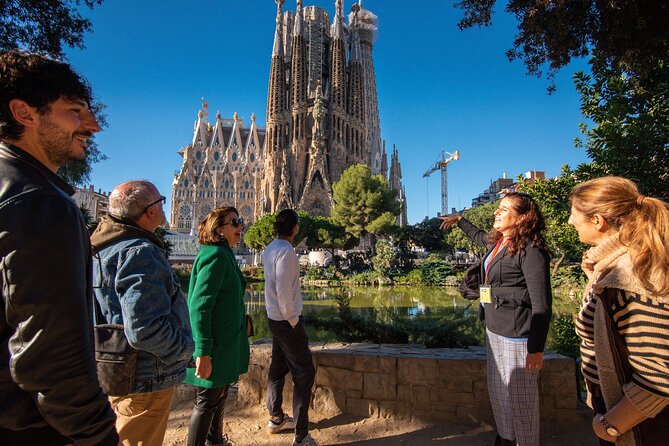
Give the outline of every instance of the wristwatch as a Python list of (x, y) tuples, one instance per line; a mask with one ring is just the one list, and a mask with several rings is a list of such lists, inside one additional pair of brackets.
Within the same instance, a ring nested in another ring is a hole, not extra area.
[(607, 434), (612, 437), (613, 437), (617, 438), (621, 436), (621, 433), (612, 425), (607, 421), (604, 415), (599, 416), (599, 421), (605, 429)]

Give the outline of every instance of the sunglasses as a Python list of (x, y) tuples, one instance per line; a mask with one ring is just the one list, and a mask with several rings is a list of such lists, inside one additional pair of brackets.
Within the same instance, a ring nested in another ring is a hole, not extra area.
[(151, 203), (147, 206), (144, 209), (142, 213), (144, 213), (151, 207), (161, 202), (164, 204), (166, 203), (166, 198), (165, 196), (161, 196), (159, 199)]
[(226, 223), (223, 223), (222, 226), (228, 225), (229, 224), (236, 228), (240, 226), (244, 226), (245, 223), (244, 222), (243, 218), (239, 217), (241, 218), (233, 218), (230, 222)]

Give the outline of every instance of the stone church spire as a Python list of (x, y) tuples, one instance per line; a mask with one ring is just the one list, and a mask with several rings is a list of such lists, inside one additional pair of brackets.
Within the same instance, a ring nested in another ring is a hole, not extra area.
[(291, 50), (291, 70), (290, 81), (292, 104), (292, 132), (289, 168), (293, 177), (297, 180), (294, 185), (292, 200), (298, 202), (298, 194), (304, 189), (304, 179), (307, 173), (308, 153), (308, 147), (307, 140), (308, 136), (307, 121), (308, 110), (307, 97), (308, 76), (307, 65), (307, 48), (305, 39), (304, 20), (304, 14), (302, 6), (302, 0), (298, 0), (295, 16)]
[(279, 184), (281, 180), (281, 165), (287, 162), (286, 155), (286, 147), (288, 138), (289, 120), (287, 102), (283, 36), (284, 32), (282, 7), (285, 0), (276, 0), (277, 10), (276, 25), (268, 91), (266, 140), (265, 145), (266, 152), (265, 165), (265, 175), (267, 180), (262, 190), (263, 208), (268, 211), (273, 211), (277, 205)]

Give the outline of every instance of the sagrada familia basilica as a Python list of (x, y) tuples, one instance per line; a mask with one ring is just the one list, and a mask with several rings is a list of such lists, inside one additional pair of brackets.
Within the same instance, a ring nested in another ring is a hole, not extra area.
[(386, 150), (381, 138), (375, 76), (372, 52), (377, 29), (377, 17), (358, 2), (353, 5), (346, 24), (341, 0), (336, 0), (334, 19), (331, 24), (328, 12), (319, 7), (302, 5), (302, 0), (297, 0), (296, 12), (283, 11), (284, 0), (276, 0), (277, 12), (268, 91), (266, 128), (257, 127), (254, 114), (248, 128), (235, 112), (233, 119), (224, 119), (218, 113), (213, 123), (209, 122), (208, 104), (204, 100), (196, 122), (192, 142), (178, 151), (183, 158), (181, 169), (174, 177), (170, 224), (172, 231), (192, 234), (201, 220), (216, 206), (234, 205), (248, 223), (264, 215), (287, 207), (303, 210), (313, 215), (328, 215), (333, 204), (332, 186), (349, 166), (360, 163), (369, 165), (374, 175), (383, 175), (397, 192), (402, 208), (397, 224), (406, 225), (406, 201), (397, 149), (393, 149), (389, 174)]

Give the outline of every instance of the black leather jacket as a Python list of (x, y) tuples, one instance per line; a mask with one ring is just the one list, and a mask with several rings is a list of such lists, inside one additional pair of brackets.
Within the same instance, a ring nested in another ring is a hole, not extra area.
[(0, 287), (3, 305), (0, 309), (0, 444), (49, 445), (118, 445), (118, 437), (114, 428), (115, 416), (98, 382), (94, 357), (92, 323), (91, 255), (88, 234), (80, 211), (70, 197), (74, 190), (32, 156), (19, 148), (0, 143)]

